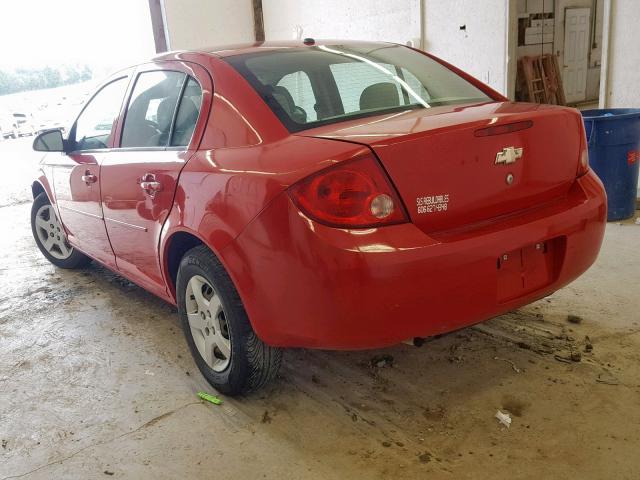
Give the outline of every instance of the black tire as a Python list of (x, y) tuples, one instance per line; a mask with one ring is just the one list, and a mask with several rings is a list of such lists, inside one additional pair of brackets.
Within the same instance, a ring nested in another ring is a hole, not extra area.
[(74, 269), (83, 267), (90, 263), (91, 259), (76, 249), (72, 247), (72, 251), (69, 257), (63, 259), (52, 256), (43, 245), (41, 240), (37, 233), (36, 220), (36, 216), (41, 207), (51, 204), (45, 192), (41, 192), (34, 200), (31, 211), (31, 225), (33, 236), (38, 247), (47, 260), (58, 267), (66, 269)]
[[(227, 272), (213, 253), (206, 246), (202, 245), (188, 251), (181, 260), (178, 272), (176, 286), (178, 308), (185, 336), (193, 357), (200, 371), (209, 383), (220, 392), (231, 396), (248, 393), (261, 387), (276, 377), (282, 359), (282, 349), (265, 345), (256, 335), (252, 328), (246, 312), (238, 293)], [(210, 283), (221, 302), (231, 345), (231, 352), (228, 364), (224, 370), (216, 371), (209, 366), (199, 352), (194, 340), (187, 315), (186, 295), (188, 282), (195, 276), (201, 276)]]

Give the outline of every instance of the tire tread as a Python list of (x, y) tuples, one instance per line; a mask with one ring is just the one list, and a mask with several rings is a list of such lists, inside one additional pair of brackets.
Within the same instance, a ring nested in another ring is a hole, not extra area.
[[(184, 286), (187, 280), (181, 276), (187, 266), (194, 266), (206, 273), (216, 290), (223, 300), (226, 309), (232, 309), (231, 316), (234, 320), (230, 328), (236, 332), (232, 344), (232, 357), (225, 382), (221, 382), (218, 375), (206, 365), (194, 347), (186, 316), (183, 316), (183, 328), (193, 355), (200, 370), (208, 381), (216, 388), (229, 395), (245, 394), (258, 389), (276, 378), (282, 359), (282, 349), (270, 346), (261, 341), (254, 331), (252, 327), (242, 301), (236, 288), (224, 267), (215, 255), (206, 245), (199, 245), (186, 252), (182, 259), (178, 273), (177, 292), (179, 309), (184, 301)], [(234, 350), (238, 356), (234, 358)]]

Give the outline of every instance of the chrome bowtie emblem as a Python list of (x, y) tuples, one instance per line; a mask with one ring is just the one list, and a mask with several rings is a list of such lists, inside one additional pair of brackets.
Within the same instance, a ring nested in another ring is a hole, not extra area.
[(523, 148), (507, 147), (502, 150), (502, 151), (497, 153), (496, 157), (495, 164), (503, 164), (508, 165), (514, 163), (523, 156)]

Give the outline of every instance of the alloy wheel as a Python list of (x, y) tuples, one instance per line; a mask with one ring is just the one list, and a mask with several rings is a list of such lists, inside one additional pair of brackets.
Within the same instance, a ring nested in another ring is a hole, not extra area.
[(63, 227), (56, 214), (54, 208), (50, 205), (43, 205), (38, 210), (36, 214), (35, 221), (36, 232), (41, 244), (48, 253), (53, 257), (60, 260), (65, 260), (70, 257), (73, 252), (73, 248), (68, 243)]
[(231, 343), (228, 326), (220, 298), (211, 285), (203, 276), (195, 275), (187, 283), (185, 299), (187, 316), (192, 336), (199, 353), (209, 367), (217, 372), (224, 371), (229, 364), (231, 355)]

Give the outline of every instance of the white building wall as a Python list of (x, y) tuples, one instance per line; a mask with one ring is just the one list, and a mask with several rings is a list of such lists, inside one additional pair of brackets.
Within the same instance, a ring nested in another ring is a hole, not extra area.
[(625, 107), (640, 108), (640, 41), (638, 35), (638, 25), (640, 25), (640, 0), (611, 0), (610, 37), (608, 51), (608, 81), (606, 87), (606, 94), (605, 105), (612, 108)]
[[(507, 39), (509, 30), (508, 5), (507, 0), (427, 0), (425, 12), (426, 28), (426, 50), (431, 53), (453, 64), (504, 94), (508, 94), (507, 81), (508, 76), (507, 65), (508, 48)], [(467, 27), (463, 31), (460, 27)]]
[[(419, 47), (420, 29), (420, 0), (361, 0), (357, 2), (345, 0), (263, 0), (266, 40), (294, 39), (297, 24), (301, 27), (303, 37), (392, 41), (400, 43), (411, 41)], [(507, 71), (506, 66), (508, 21), (506, 0), (425, 0), (426, 50), (449, 61), (503, 93), (507, 92)], [(466, 25), (466, 31), (459, 30), (461, 25)]]
[(344, 0), (263, 0), (263, 9), (266, 40), (290, 40), (295, 38), (296, 25), (302, 27), (302, 37), (308, 37), (324, 39), (348, 39), (390, 41), (404, 44), (408, 41), (417, 41), (420, 36), (420, 0), (360, 0), (356, 1)]
[(164, 13), (170, 49), (175, 50), (217, 46), (239, 43), (250, 42), (254, 40), (253, 6), (251, 0), (164, 0)]

